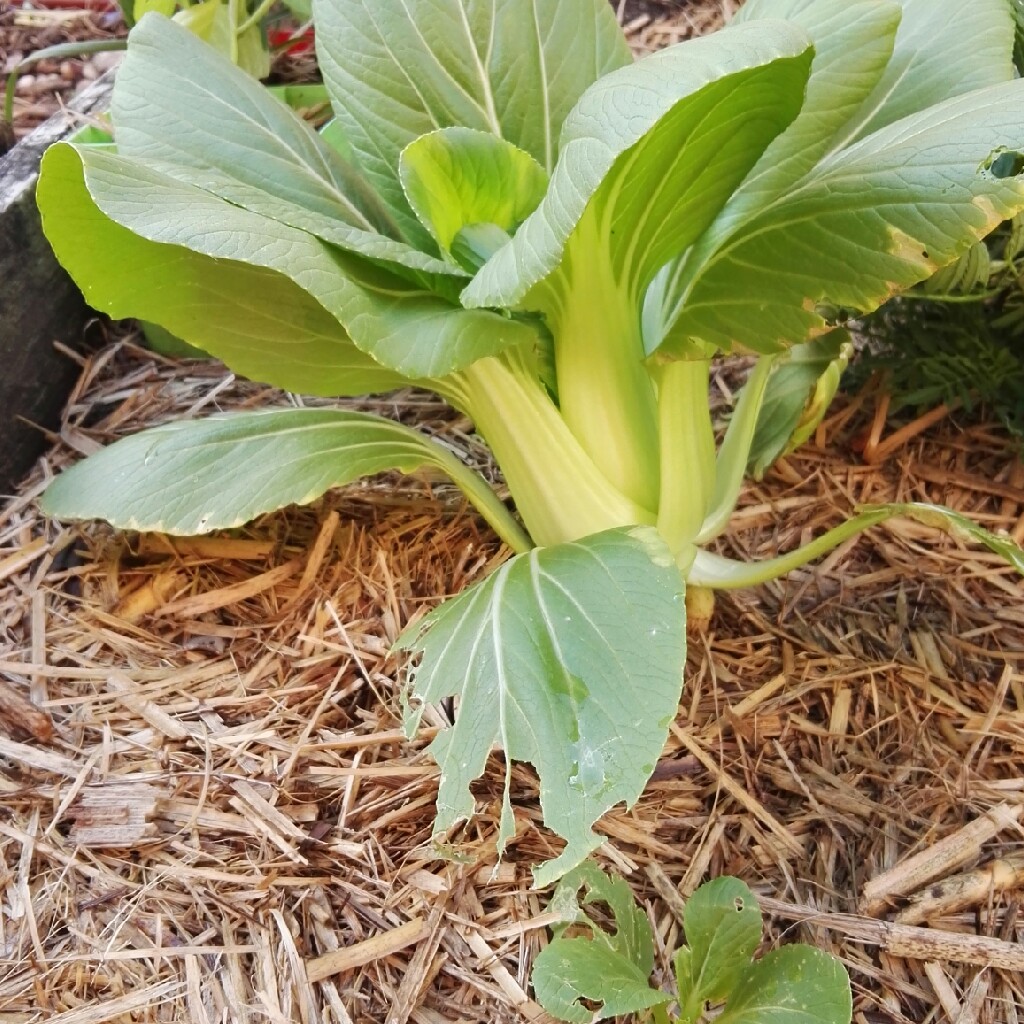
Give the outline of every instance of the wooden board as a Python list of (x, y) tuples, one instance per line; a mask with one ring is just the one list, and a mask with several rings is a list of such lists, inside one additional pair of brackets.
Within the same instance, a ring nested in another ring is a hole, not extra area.
[(0, 496), (10, 494), (47, 443), (42, 428), (54, 429), (59, 425), (60, 411), (79, 370), (73, 360), (55, 348), (55, 341), (73, 348), (80, 347), (88, 311), (81, 294), (56, 261), (43, 235), (35, 200), (35, 186), (40, 160), (47, 147), (75, 130), (82, 123), (77, 116), (106, 108), (113, 80), (106, 75), (78, 95), (67, 111), (54, 116), (0, 159)]

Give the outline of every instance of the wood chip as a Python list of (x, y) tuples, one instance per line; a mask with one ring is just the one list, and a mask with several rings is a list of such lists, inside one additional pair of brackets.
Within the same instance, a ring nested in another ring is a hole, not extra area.
[(153, 819), (163, 795), (156, 787), (141, 783), (107, 784), (83, 788), (78, 799), (67, 812), (74, 822), (69, 839), (76, 845), (85, 848), (93, 847), (108, 848), (134, 848), (152, 840), (157, 833)]
[(421, 941), (427, 936), (430, 929), (423, 918), (415, 918), (407, 923), (352, 945), (306, 962), (306, 973), (310, 982), (315, 982), (343, 973), (384, 958)]

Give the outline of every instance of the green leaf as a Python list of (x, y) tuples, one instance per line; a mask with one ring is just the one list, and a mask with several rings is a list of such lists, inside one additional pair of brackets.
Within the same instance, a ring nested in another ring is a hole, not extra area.
[(829, 155), (801, 183), (746, 222), (728, 239), (713, 230), (695, 246), (683, 269), (682, 309), (658, 355), (668, 357), (687, 354), (693, 338), (727, 349), (735, 342), (760, 352), (778, 351), (826, 327), (816, 305), (824, 303), (870, 312), (894, 293), (919, 281), (953, 260), (999, 223), (1024, 208), (1024, 181), (1019, 177), (999, 178), (989, 169), (1003, 146), (1011, 150), (1020, 143), (1020, 112), (1024, 97), (1024, 82), (1018, 81), (969, 93), (884, 128), (851, 147)]
[(852, 1014), (850, 983), (840, 960), (807, 946), (795, 945), (774, 950), (758, 961), (750, 961), (761, 939), (762, 916), (755, 896), (739, 879), (722, 877), (699, 887), (684, 908), (684, 923), (687, 945), (676, 954), (675, 967), (679, 991), (680, 1024), (694, 1024), (702, 1015), (706, 1002), (727, 1004), (716, 1019), (724, 1024), (849, 1024)]
[[(808, 39), (798, 28), (780, 22), (760, 24), (679, 44), (607, 76), (590, 88), (564, 124), (561, 155), (545, 199), (512, 240), (481, 271), (462, 294), (467, 306), (504, 306), (559, 311), (568, 296), (588, 305), (602, 299), (584, 278), (596, 248), (608, 270), (606, 284), (633, 310), (656, 271), (670, 258), (685, 250), (706, 228), (773, 138), (791, 122), (800, 109), (811, 58)], [(558, 319), (567, 320), (572, 314), (561, 311)], [(537, 287), (551, 277), (548, 288)]]
[(408, 473), (427, 465), (446, 472), (500, 532), (516, 534), (513, 546), (529, 545), (487, 484), (448, 452), (408, 427), (366, 413), (316, 409), (289, 409), (227, 415), (157, 427), (116, 442), (58, 476), (40, 501), (45, 514), (64, 519), (103, 519), (120, 528), (187, 536), (239, 526), (258, 516), (291, 504), (309, 504), (331, 489), (364, 476), (395, 468)]
[(779, 22), (701, 39), (676, 46), (609, 75), (589, 89), (567, 120), (562, 135), (562, 153), (545, 199), (506, 246), (498, 250), (462, 293), (464, 306), (502, 306), (544, 313), (554, 337), (559, 405), (564, 420), (610, 484), (646, 510), (657, 509), (659, 475), (656, 400), (644, 360), (639, 311), (643, 293), (656, 271), (700, 235), (769, 143), (798, 113), (811, 57), (807, 38), (799, 29)]
[(1003, 0), (972, 0), (967, 5), (960, 0), (898, 0), (903, 12), (892, 59), (883, 76), (844, 129), (847, 141), (864, 138), (879, 129), (943, 101), (980, 89), (1011, 81), (1015, 76), (1012, 60), (1014, 21), (1010, 4)]
[[(413, 699), (429, 703), (459, 697), (455, 725), (439, 734), (429, 749), (441, 767), (436, 830), (441, 833), (474, 814), (471, 783), (482, 774), (490, 750), (496, 743), (506, 752), (505, 784), (498, 849), (502, 849), (515, 828), (509, 796), (512, 759), (531, 762), (538, 771), (544, 822), (568, 842), (560, 856), (535, 870), (535, 883), (541, 887), (568, 872), (604, 840), (591, 829), (597, 819), (618, 802), (633, 803), (640, 794), (660, 754), (680, 697), (685, 651), (683, 585), (670, 553), (653, 528), (635, 527), (607, 531), (578, 541), (532, 551), (504, 564), (485, 581), (445, 603), (399, 638), (398, 648), (423, 654), (408, 688)], [(415, 730), (421, 711), (407, 713), (407, 729)]]
[(453, 243), (461, 231), (471, 226), (494, 225), (511, 234), (540, 203), (547, 185), (547, 175), (534, 158), (524, 151), (489, 133), (463, 128), (448, 128), (435, 131), (412, 142), (401, 154), (400, 167), (401, 182), (413, 210), (444, 252), (451, 255)]
[(731, 992), (725, 1010), (715, 1019), (721, 1024), (849, 1024), (852, 1017), (852, 999), (849, 980), (841, 962), (825, 952), (803, 945), (791, 945), (771, 951), (749, 968), (740, 982)]
[[(177, 6), (177, 0), (136, 0), (132, 5), (132, 15), (137, 20), (144, 16), (146, 13), (153, 12), (161, 14), (166, 17), (170, 17), (174, 12)], [(128, 21), (129, 26), (133, 23)]]
[[(835, 144), (836, 138), (884, 72), (891, 57), (900, 17), (900, 4), (866, 0), (748, 0), (730, 25), (757, 23), (764, 19), (790, 19), (810, 36), (815, 50), (805, 98), (798, 118), (769, 144), (754, 168), (734, 192), (701, 243), (708, 251), (735, 233), (740, 225), (765, 208), (768, 203), (794, 186)], [(663, 270), (646, 297), (644, 335), (647, 352), (655, 351), (677, 315), (685, 280), (685, 261), (672, 263)]]
[(427, 238), (406, 203), (398, 177), (399, 154), (413, 140), (436, 129), (459, 126), (490, 132), (531, 154), (549, 172), (554, 165), (563, 120), (586, 88), (607, 72), (630, 63), (630, 53), (607, 0), (423, 0), (414, 4), (398, 0), (315, 0), (318, 63), (334, 100), (337, 114), (368, 177), (398, 217), (411, 240)]
[[(589, 937), (564, 937), (565, 926), (556, 930), (555, 938), (535, 958), (531, 979), (538, 1001), (549, 1014), (581, 1024), (622, 1014), (633, 1013), (667, 1003), (670, 997), (651, 987), (648, 979), (654, 967), (653, 934), (645, 913), (636, 904), (628, 885), (623, 880), (610, 878), (591, 862), (586, 861), (562, 880), (548, 910), (567, 905), (572, 911), (570, 922), (588, 928)], [(580, 887), (585, 889), (584, 907), (605, 902), (613, 913), (614, 931), (608, 931), (596, 925), (575, 902)], [(602, 1004), (597, 1016), (580, 1003), (581, 998)]]
[(286, 104), (211, 48), (167, 19), (144, 17), (130, 35), (127, 58), (117, 74), (112, 107), (119, 153), (160, 168), (163, 173), (210, 192), (246, 210), (305, 231), (355, 253), (415, 270), (445, 275), (459, 271), (402, 241), (395, 224), (358, 169), (327, 144)]
[(685, 955), (676, 959), (676, 970), (680, 1001), (686, 1021), (688, 1008), (700, 1009), (708, 1001), (720, 1002), (727, 998), (747, 968), (761, 939), (762, 919), (757, 900), (745, 884), (735, 878), (723, 877), (701, 886), (687, 902), (684, 911), (684, 926), (688, 950)]
[[(98, 147), (78, 147), (73, 149), (82, 164), (86, 189), (105, 216), (150, 242), (176, 245), (219, 260), (230, 260), (272, 270), (291, 279), (334, 315), (357, 347), (391, 370), (410, 378), (443, 377), (487, 355), (533, 339), (531, 327), (485, 310), (466, 311), (358, 257), (328, 245), (308, 233), (241, 208), (198, 187), (163, 173), (162, 166), (132, 160)], [(108, 297), (120, 293), (127, 284), (116, 279), (97, 279), (92, 287)], [(92, 248), (86, 237), (76, 244)]]
[(269, 53), (264, 44), (261, 25), (253, 24), (239, 35), (238, 26), (232, 17), (232, 8), (223, 0), (201, 0), (201, 2), (187, 6), (174, 15), (174, 21), (225, 58), (242, 72), (256, 80), (268, 77), (271, 65)]
[(748, 458), (748, 469), (756, 479), (760, 480), (769, 467), (783, 454), (796, 448), (810, 437), (824, 416), (836, 392), (841, 375), (847, 364), (852, 350), (849, 332), (838, 329), (806, 343), (794, 346), (783, 363), (776, 368), (767, 385)]
[(996, 534), (983, 528), (968, 517), (942, 506), (923, 503), (894, 503), (889, 505), (867, 506), (860, 511), (862, 515), (885, 513), (887, 517), (904, 516), (948, 533), (962, 540), (983, 545), (1002, 558), (1024, 576), (1024, 550), (1009, 537)]
[(94, 204), (84, 184), (82, 159), (71, 146), (55, 145), (44, 155), (37, 193), (44, 230), (58, 258), (78, 284), (92, 307), (116, 319), (132, 317), (157, 323), (185, 341), (223, 360), (230, 368), (247, 377), (304, 393), (330, 396), (387, 391), (408, 383), (403, 377), (377, 363), (354, 346), (334, 317), (288, 277), (267, 269), (201, 254), (175, 245), (150, 242), (113, 222)]

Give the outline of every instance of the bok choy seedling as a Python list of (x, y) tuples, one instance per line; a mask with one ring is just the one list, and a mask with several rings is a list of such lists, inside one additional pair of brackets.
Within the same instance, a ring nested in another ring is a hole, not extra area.
[[(433, 390), (471, 418), (497, 458), (514, 499), (515, 514), (455, 456), (408, 427), (361, 412), (302, 408), (230, 415), (165, 426), (119, 441), (57, 478), (42, 500), (48, 514), (182, 535), (226, 528), (373, 472), (431, 467), (445, 471), (516, 554), (485, 581), (442, 605), (399, 640), (420, 661), (408, 684), (407, 727), (416, 729), (423, 703), (458, 698), (458, 718), (429, 748), (441, 766), (437, 832), (474, 813), (470, 788), (494, 746), (538, 769), (544, 821), (567, 841), (562, 854), (536, 871), (538, 885), (562, 876), (601, 842), (592, 824), (615, 803), (635, 801), (654, 767), (679, 701), (685, 655), (685, 596), (769, 581), (892, 515), (911, 515), (986, 543), (1024, 570), (1022, 552), (942, 508), (910, 505), (869, 508), (799, 550), (747, 565), (706, 549), (728, 527), (748, 465), (762, 468), (819, 419), (831, 396), (847, 338), (828, 310), (869, 310), (953, 260), (1024, 205), (1018, 153), (1024, 146), (1024, 83), (1013, 80), (1011, 10), (998, 0), (751, 0), (725, 30), (634, 61), (606, 0), (314, 0), (318, 57), (336, 117), (319, 135), (210, 47), (156, 13), (134, 27), (112, 101), (116, 147), (57, 145), (45, 157), (38, 193), (46, 232), (59, 258), (97, 310), (157, 323), (245, 376), (319, 396), (361, 395), (413, 384)], [(710, 359), (723, 350), (759, 356), (717, 452), (708, 399)], [(507, 778), (499, 844), (514, 830)]]

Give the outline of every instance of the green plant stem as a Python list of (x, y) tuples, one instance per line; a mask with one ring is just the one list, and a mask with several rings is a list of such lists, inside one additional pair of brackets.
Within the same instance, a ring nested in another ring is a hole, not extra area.
[(860, 514), (792, 552), (770, 559), (752, 562), (741, 562), (706, 551), (698, 551), (687, 577), (687, 585), (718, 589), (741, 589), (771, 581), (822, 556), (859, 532), (904, 512), (886, 507), (880, 507)]
[(506, 507), (487, 483), (479, 474), (467, 467), (447, 450), (437, 446), (439, 450), (438, 463), (443, 470), (462, 491), (470, 502), (504, 542), (518, 555), (534, 548), (532, 542)]
[(703, 544), (724, 532), (737, 503), (744, 479), (757, 424), (771, 373), (778, 357), (773, 354), (761, 356), (742, 390), (717, 458), (715, 474), (715, 486), (710, 510), (699, 531), (694, 543)]
[(14, 67), (7, 78), (4, 100), (4, 119), (7, 124), (13, 124), (13, 106), (16, 84), (19, 76), (33, 64), (41, 60), (77, 57), (95, 53), (119, 51), (127, 48), (127, 40), (91, 40), (87, 41), (63, 43), (41, 49), (26, 57)]
[(675, 555), (692, 543), (709, 511), (715, 480), (715, 443), (709, 403), (710, 358), (672, 362), (657, 368), (660, 464), (660, 493), (657, 524), (659, 531)]
[(237, 65), (239, 52), (238, 47), (238, 38), (241, 33), (233, 28), (238, 24), (239, 14), (239, 6), (240, 0), (228, 0), (228, 18), (229, 24), (232, 28), (229, 40), (229, 56), (232, 64)]
[(259, 24), (262, 20), (269, 12), (276, 2), (276, 0), (263, 0), (252, 14), (239, 25), (235, 31), (236, 38), (241, 36), (247, 31), (255, 25)]
[(458, 375), (458, 386), (465, 397), (459, 406), (471, 417), (493, 451), (503, 471), (518, 510), (534, 542), (542, 547), (570, 541), (619, 526), (654, 523), (655, 517), (613, 487), (579, 443), (543, 387), (517, 352), (479, 360)]

